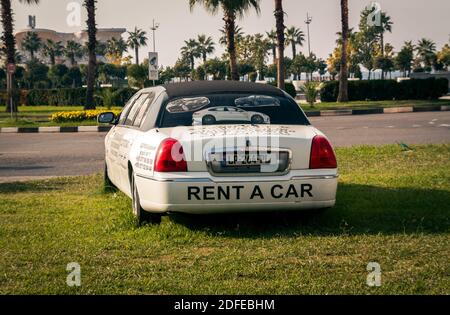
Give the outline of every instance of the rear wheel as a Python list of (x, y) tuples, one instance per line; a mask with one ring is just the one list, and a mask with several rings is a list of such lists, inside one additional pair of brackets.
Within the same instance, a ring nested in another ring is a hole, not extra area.
[(264, 120), (262, 116), (260, 115), (253, 115), (251, 118), (251, 122), (254, 124), (263, 124), (264, 122)]
[(106, 162), (105, 161), (104, 172), (104, 191), (107, 192), (113, 192), (117, 191), (117, 189), (115, 185), (114, 185), (110, 179), (108, 174), (108, 170)]
[(132, 207), (133, 213), (136, 217), (138, 226), (140, 226), (144, 224), (144, 223), (155, 224), (160, 224), (161, 222), (161, 214), (156, 214), (147, 212), (141, 208), (140, 200), (138, 190), (136, 186), (134, 173), (132, 173), (131, 176), (132, 203)]
[(210, 115), (207, 115), (202, 118), (202, 124), (205, 125), (214, 125), (216, 122), (216, 120), (214, 116)]

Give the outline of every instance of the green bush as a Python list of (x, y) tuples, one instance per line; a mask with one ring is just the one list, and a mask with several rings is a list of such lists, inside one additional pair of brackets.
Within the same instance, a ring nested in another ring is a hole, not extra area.
[[(370, 100), (374, 101), (393, 100), (419, 100), (436, 99), (448, 93), (448, 80), (444, 78), (431, 78), (427, 79), (413, 79), (400, 82), (393, 80), (348, 81), (348, 85), (349, 101), (363, 101)], [(321, 98), (322, 102), (336, 102), (339, 91), (339, 81), (330, 81), (323, 84), (321, 91)]]
[[(26, 97), (21, 98), (21, 105), (34, 106), (46, 105), (55, 106), (85, 106), (86, 88), (71, 88), (69, 89), (35, 89), (27, 91), (22, 91), (22, 95), (26, 93)], [(95, 98), (95, 106), (106, 106), (111, 105), (118, 106), (122, 106), (137, 92), (133, 89), (129, 88), (112, 88), (110, 89), (114, 96), (113, 99), (113, 104), (103, 104), (103, 98)], [(97, 89), (96, 93), (101, 95), (103, 89)]]
[[(297, 92), (294, 85), (291, 83), (285, 83), (285, 91), (294, 98), (297, 96)], [(278, 83), (274, 82), (269, 83), (274, 86), (277, 86), (277, 84)]]

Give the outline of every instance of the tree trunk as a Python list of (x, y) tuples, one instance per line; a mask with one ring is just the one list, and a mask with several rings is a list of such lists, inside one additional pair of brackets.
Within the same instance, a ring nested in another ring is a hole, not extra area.
[(278, 56), (277, 63), (277, 76), (278, 88), (285, 90), (285, 69), (284, 58), (285, 36), (284, 13), (282, 4), (282, 0), (275, 0), (275, 9), (274, 13), (276, 21), (277, 43)]
[[(16, 53), (15, 44), (15, 38), (13, 34), (13, 17), (10, 0), (1, 0), (1, 17), (3, 29), (3, 33), (2, 40), (4, 45), (4, 49), (6, 53), (6, 64), (15, 64), (15, 51)], [(9, 100), (14, 87), (13, 78), (15, 76), (11, 75), (11, 81), (7, 79), (8, 87), (7, 85), (8, 96)], [(11, 110), (11, 103), (7, 101), (6, 112), (18, 112), (17, 105), (13, 102)]]
[(342, 28), (342, 50), (340, 64), (340, 74), (339, 81), (340, 79), (339, 89), (338, 102), (348, 102), (348, 71), (347, 56), (348, 36), (349, 30), (348, 13), (348, 0), (341, 0), (341, 6)]
[[(380, 35), (380, 41), (382, 57), (384, 58), (385, 53), (384, 42), (384, 32), (382, 31)], [(383, 68), (382, 70), (382, 74), (381, 79), (384, 80), (385, 78), (385, 74)]]
[(135, 48), (135, 61), (136, 65), (139, 65), (139, 48), (137, 45)]
[(273, 59), (273, 64), (276, 64), (277, 62), (277, 52), (276, 54), (277, 47), (275, 44), (272, 49)]
[(233, 12), (229, 12), (225, 10), (224, 17), (225, 26), (227, 39), (227, 48), (229, 55), (230, 60), (230, 64), (231, 80), (235, 81), (239, 81), (239, 75), (237, 65), (237, 60), (235, 42), (235, 15)]
[(89, 59), (87, 79), (87, 89), (85, 109), (95, 109), (96, 107), (94, 101), (94, 91), (96, 72), (96, 68), (97, 64), (96, 59), (96, 33), (97, 31), (96, 26), (95, 13), (96, 7), (95, 9), (96, 0), (85, 0), (85, 6), (87, 10), (88, 16), (87, 24), (88, 28), (88, 53)]
[(292, 48), (293, 60), (295, 59), (296, 55), (296, 46), (293, 42), (292, 44)]

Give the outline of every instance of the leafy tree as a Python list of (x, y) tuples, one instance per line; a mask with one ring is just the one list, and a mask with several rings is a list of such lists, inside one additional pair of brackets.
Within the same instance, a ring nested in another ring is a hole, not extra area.
[(181, 49), (181, 54), (183, 58), (189, 61), (190, 65), (190, 71), (194, 70), (195, 64), (195, 59), (200, 57), (201, 55), (198, 45), (197, 41), (194, 39), (190, 39), (186, 41), (185, 40), (185, 44)]
[[(239, 69), (239, 73), (244, 76), (247, 75), (251, 76), (250, 75), (250, 74), (255, 73), (256, 75), (256, 69), (254, 65), (250, 63), (239, 63), (238, 67)], [(255, 75), (255, 79), (256, 81), (256, 77)]]
[(144, 30), (138, 29), (136, 26), (134, 32), (128, 32), (129, 35), (128, 42), (127, 41), (129, 47), (135, 50), (135, 64), (139, 64), (139, 48), (143, 46), (147, 46), (147, 40), (148, 42), (147, 34)]
[(270, 44), (265, 37), (261, 34), (256, 34), (251, 37), (250, 44), (251, 51), (250, 62), (255, 66), (258, 71), (260, 75), (260, 80), (263, 80), (264, 78), (266, 66), (265, 67), (266, 60), (270, 46)]
[(84, 53), (84, 51), (81, 45), (82, 44), (80, 44), (74, 41), (70, 40), (66, 43), (66, 46), (64, 50), (64, 54), (69, 60), (72, 67), (77, 65), (77, 60), (83, 57)]
[(87, 15), (88, 17), (86, 23), (87, 23), (88, 41), (88, 59), (89, 59), (87, 71), (87, 84), (86, 101), (85, 110), (95, 109), (96, 108), (94, 100), (94, 89), (97, 70), (96, 48), (97, 40), (96, 36), (97, 32), (96, 23), (96, 0), (85, 0), (84, 5), (87, 11)]
[(191, 71), (191, 68), (188, 60), (181, 58), (180, 60), (179, 58), (175, 64), (174, 69), (173, 68), (176, 77), (178, 77), (182, 79), (186, 79), (188, 78)]
[(301, 53), (298, 53), (294, 59), (293, 58), (292, 64), (290, 69), (294, 75), (294, 76), (300, 80), (302, 79), (302, 74), (303, 72), (307, 72), (307, 59), (304, 54), (300, 52)]
[(64, 74), (63, 80), (67, 86), (68, 85), (70, 84), (72, 88), (79, 87), (82, 85), (82, 75), (81, 71), (79, 67), (71, 67), (65, 75)]
[(48, 77), (48, 73), (49, 69), (46, 65), (35, 59), (33, 59), (27, 63), (27, 70), (24, 77), (24, 80), (29, 88), (48, 88), (49, 82)]
[(310, 106), (312, 108), (313, 108), (319, 94), (319, 84), (318, 82), (308, 81), (301, 87), (301, 91), (305, 94), (306, 100)]
[(415, 49), (411, 41), (407, 42), (405, 42), (404, 46), (402, 48), (395, 58), (394, 61), (395, 65), (397, 69), (403, 72), (403, 76), (405, 77), (410, 75), (413, 59), (414, 61), (414, 51)]
[(208, 36), (204, 35), (199, 35), (197, 39), (197, 45), (198, 51), (202, 58), (204, 64), (206, 62), (207, 58), (207, 56), (215, 52), (215, 44), (212, 38)]
[(6, 71), (2, 68), (0, 68), (0, 89), (3, 89), (6, 84)]
[(56, 42), (48, 38), (46, 42), (43, 46), (43, 54), (44, 56), (49, 58), (51, 66), (56, 64), (56, 57), (59, 57), (63, 55), (64, 49), (64, 48), (61, 42), (59, 41)]
[(175, 73), (174, 69), (168, 66), (169, 67), (167, 67), (161, 71), (160, 76), (160, 81), (164, 83), (166, 83), (172, 81), (175, 77)]
[(144, 88), (146, 80), (147, 80), (148, 76), (148, 67), (145, 67), (145, 65), (138, 65), (134, 64), (127, 67), (127, 75), (132, 86), (136, 85), (140, 88)]
[(327, 67), (327, 63), (323, 59), (319, 58), (316, 62), (316, 68), (318, 71), (320, 76), (320, 80), (322, 80), (322, 76), (324, 76), (326, 72)]
[(39, 52), (42, 47), (42, 42), (37, 33), (33, 31), (29, 31), (31, 32), (27, 32), (22, 42), (22, 45), (23, 49), (29, 52), (31, 60), (35, 59), (35, 53)]
[(259, 0), (189, 0), (189, 3), (191, 10), (198, 4), (202, 5), (210, 14), (217, 14), (218, 10), (221, 8), (224, 14), (223, 21), (224, 19), (227, 38), (227, 50), (230, 59), (231, 79), (234, 80), (239, 80), (239, 76), (237, 66), (237, 60), (235, 42), (235, 36), (236, 18), (241, 17), (253, 8), (258, 14), (260, 11)]
[(54, 65), (49, 69), (48, 76), (50, 80), (52, 83), (52, 87), (55, 88), (59, 88), (64, 86), (63, 81), (63, 77), (67, 74), (69, 70), (67, 66), (63, 64), (57, 64), (59, 65)]
[(445, 44), (445, 45), (442, 49), (442, 50), (437, 53), (437, 60), (444, 65), (444, 67), (448, 69), (450, 66), (450, 46), (449, 44)]
[[(227, 62), (219, 59), (218, 58), (214, 58), (214, 59), (207, 60), (204, 65), (205, 72), (207, 75), (211, 75), (213, 76), (213, 80), (222, 80), (225, 78), (227, 71)], [(240, 73), (241, 73), (242, 69), (239, 69)]]
[[(386, 58), (385, 53), (384, 34), (387, 32), (392, 32), (392, 27), (393, 23), (390, 16), (388, 16), (386, 12), (382, 12), (381, 11), (380, 16), (381, 25), (375, 25), (375, 28), (378, 33), (379, 38), (380, 42), (381, 52), (381, 56), (382, 58)], [(392, 62), (392, 60), (388, 61), (389, 58), (385, 59), (383, 63), (386, 67), (386, 65), (391, 62)], [(385, 77), (385, 71), (382, 71), (382, 79), (386, 78)]]

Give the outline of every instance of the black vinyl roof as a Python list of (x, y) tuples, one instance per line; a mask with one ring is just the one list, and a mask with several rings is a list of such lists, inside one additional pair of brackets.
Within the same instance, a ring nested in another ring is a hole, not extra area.
[(234, 93), (244, 93), (284, 97), (286, 95), (279, 89), (269, 84), (255, 83), (232, 81), (193, 81), (191, 82), (174, 83), (163, 85), (170, 99), (181, 97), (197, 96), (209, 94)]

